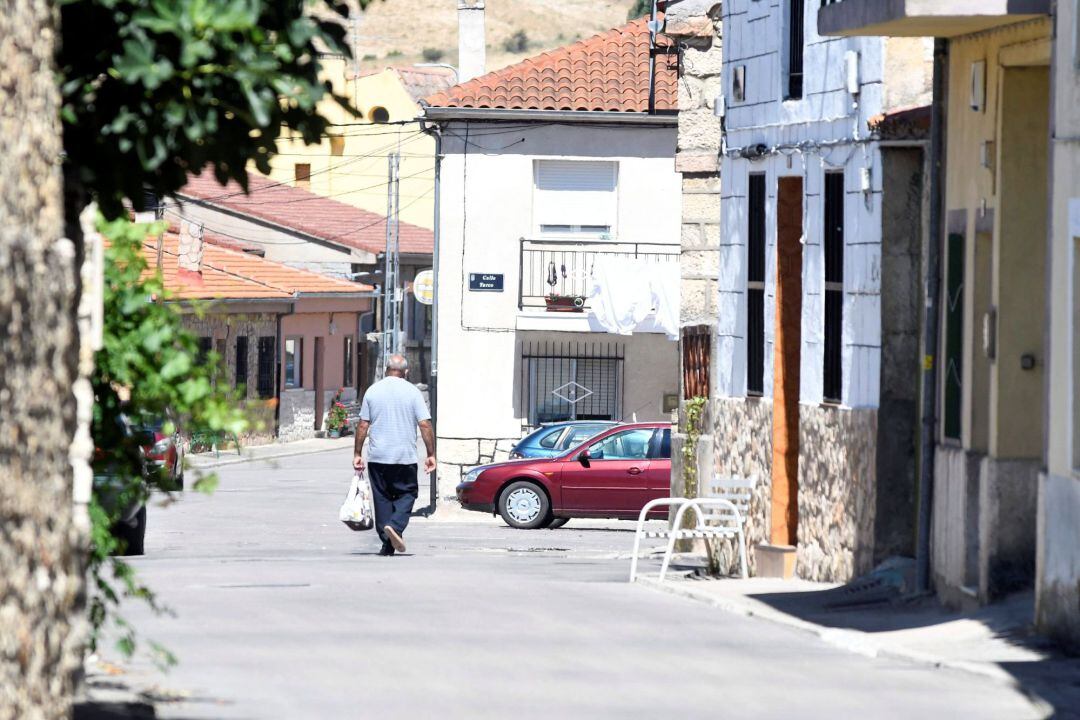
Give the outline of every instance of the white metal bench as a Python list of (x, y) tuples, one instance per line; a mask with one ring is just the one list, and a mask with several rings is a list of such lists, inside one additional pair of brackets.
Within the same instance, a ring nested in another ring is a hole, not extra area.
[[(630, 583), (636, 579), (641, 540), (645, 538), (656, 539), (667, 539), (667, 543), (659, 576), (660, 581), (664, 581), (677, 540), (685, 539), (701, 539), (706, 540), (734, 538), (738, 547), (741, 576), (745, 579), (748, 575), (747, 554), (745, 536), (745, 519), (748, 515), (751, 496), (756, 482), (755, 475), (748, 478), (716, 475), (703, 498), (662, 498), (651, 501), (644, 506), (639, 516), (630, 571)], [(673, 523), (669, 530), (645, 531), (644, 524), (650, 511), (663, 506), (677, 508)], [(691, 511), (695, 519), (694, 527), (682, 528), (686, 513)]]

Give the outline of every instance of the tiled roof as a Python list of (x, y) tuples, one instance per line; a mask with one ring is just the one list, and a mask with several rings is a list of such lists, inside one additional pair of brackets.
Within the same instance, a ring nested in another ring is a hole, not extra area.
[(451, 68), (439, 67), (396, 67), (392, 69), (398, 76), (404, 88), (414, 100), (418, 102), (423, 98), (449, 88), (454, 85), (456, 74)]
[[(649, 83), (649, 34), (647, 19), (643, 18), (575, 43), (546, 52), (500, 70), (492, 72), (428, 97), (425, 102), (432, 107), (589, 111), (630, 112), (647, 112)], [(669, 38), (657, 36), (661, 49), (656, 59), (655, 107), (658, 112), (677, 111), (677, 60), (674, 54), (666, 54), (662, 51), (673, 47)]]
[[(307, 234), (325, 241), (377, 254), (385, 250), (386, 217), (305, 190), (257, 176), (249, 176), (249, 194), (245, 195), (236, 182), (221, 186), (208, 168), (201, 176), (190, 175), (187, 184), (179, 191), (180, 195)], [(400, 221), (399, 226), (400, 251), (407, 254), (429, 255), (433, 253), (434, 240), (433, 231)]]
[[(204, 243), (201, 272), (197, 273), (180, 269), (177, 256), (178, 236), (173, 232), (167, 232), (164, 237), (162, 269), (164, 283), (173, 300), (192, 300), (291, 299), (298, 295), (319, 294), (329, 297), (371, 291), (371, 287), (294, 268), (250, 254), (227, 249), (210, 243)], [(155, 270), (157, 250), (156, 240), (150, 239), (144, 245), (144, 252), (148, 265), (145, 275), (149, 275)]]
[(868, 125), (870, 130), (880, 139), (890, 140), (928, 139), (930, 134), (932, 110), (930, 106), (913, 107), (896, 109), (870, 118)]

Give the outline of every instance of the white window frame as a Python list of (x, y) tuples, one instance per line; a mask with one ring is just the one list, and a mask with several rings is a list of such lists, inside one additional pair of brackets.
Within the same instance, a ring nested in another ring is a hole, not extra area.
[[(533, 165), (532, 227), (535, 237), (558, 237), (591, 238), (613, 240), (617, 237), (619, 208), (619, 161), (602, 159), (554, 158), (535, 158)], [(568, 217), (560, 217), (547, 209), (547, 201), (541, 193), (568, 192), (575, 192), (571, 190), (544, 190), (541, 186), (541, 169), (546, 164), (572, 164), (582, 166), (607, 166), (610, 172), (610, 191), (602, 190), (584, 190), (580, 191), (595, 196), (591, 204), (595, 205), (597, 200), (604, 199), (610, 204), (606, 211), (598, 210), (595, 220), (590, 217), (588, 222), (582, 222), (582, 218), (572, 216), (573, 211), (569, 211)], [(610, 192), (610, 198), (602, 198), (601, 193)], [(565, 227), (565, 230), (551, 230), (553, 226)], [(606, 231), (597, 229), (604, 226), (608, 227)]]
[[(287, 336), (283, 339), (282, 354), (282, 370), (283, 376), (282, 381), (284, 389), (303, 389), (304, 349), (304, 340), (303, 336), (296, 335), (294, 336)], [(290, 342), (294, 342), (294, 361), (293, 368), (294, 382), (290, 384), (288, 368), (288, 347)]]

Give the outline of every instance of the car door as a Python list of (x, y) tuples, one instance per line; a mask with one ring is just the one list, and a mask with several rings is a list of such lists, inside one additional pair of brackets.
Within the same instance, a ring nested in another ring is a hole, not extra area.
[[(671, 428), (664, 428), (656, 432), (651, 443), (649, 468), (646, 472), (647, 497), (645, 501), (671, 496)], [(667, 517), (668, 507), (662, 507), (650, 512), (650, 517)]]
[(648, 495), (649, 448), (654, 432), (654, 428), (630, 428), (609, 434), (590, 444), (588, 448), (591, 457), (586, 462), (573, 457), (564, 462), (561, 476), (562, 504), (564, 511), (581, 516), (618, 517), (636, 517)]

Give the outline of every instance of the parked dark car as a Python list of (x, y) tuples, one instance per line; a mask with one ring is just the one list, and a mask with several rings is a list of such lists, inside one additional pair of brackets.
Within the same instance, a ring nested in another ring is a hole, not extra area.
[(568, 421), (546, 424), (525, 437), (514, 446), (509, 455), (510, 459), (533, 458), (552, 458), (563, 454), (570, 449), (580, 445), (590, 438), (617, 424), (611, 421)]
[[(507, 524), (515, 528), (530, 529), (546, 527), (566, 518), (603, 518), (636, 519), (647, 501), (670, 495), (671, 449), (671, 427), (669, 423), (637, 423), (615, 426), (554, 458), (524, 459), (483, 466), (470, 471), (457, 488), (457, 497), (464, 509), (484, 512), (499, 513)], [(667, 508), (658, 508), (655, 517), (666, 517)]]

